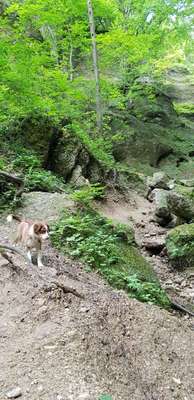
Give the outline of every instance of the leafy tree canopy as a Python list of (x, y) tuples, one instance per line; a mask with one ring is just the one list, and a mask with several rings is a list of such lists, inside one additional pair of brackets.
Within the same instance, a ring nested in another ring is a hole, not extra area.
[[(89, 113), (91, 122), (95, 103), (94, 99), (95, 87), (92, 70), (91, 47), (91, 41), (89, 32), (87, 8), (85, 0), (34, 0), (12, 1), (5, 0), (0, 3), (0, 101), (1, 108), (0, 117), (0, 124), (3, 129), (16, 120), (31, 115), (47, 116), (56, 123), (67, 117), (74, 122), (74, 126), (81, 126), (89, 130), (91, 125), (86, 127), (84, 113)], [(101, 77), (101, 89), (104, 109), (113, 103), (122, 108), (122, 95), (119, 90), (119, 83), (141, 74), (159, 72), (190, 51), (192, 45), (191, 36), (191, 28), (193, 20), (193, 0), (92, 0), (95, 20)]]

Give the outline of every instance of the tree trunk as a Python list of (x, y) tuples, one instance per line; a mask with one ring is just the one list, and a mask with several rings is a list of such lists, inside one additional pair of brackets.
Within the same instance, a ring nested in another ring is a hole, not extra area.
[(72, 39), (70, 35), (70, 44), (69, 59), (69, 77), (70, 81), (73, 81), (73, 50)]
[(98, 130), (100, 130), (102, 125), (102, 110), (101, 106), (100, 85), (100, 81), (98, 65), (97, 49), (96, 42), (96, 38), (95, 27), (93, 11), (92, 4), (91, 0), (87, 0), (88, 15), (89, 21), (90, 30), (92, 45), (93, 65), (95, 78), (96, 84), (96, 106), (97, 122), (97, 126)]

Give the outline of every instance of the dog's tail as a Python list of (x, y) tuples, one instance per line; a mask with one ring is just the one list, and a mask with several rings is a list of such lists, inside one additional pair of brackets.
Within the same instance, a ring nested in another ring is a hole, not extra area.
[(14, 219), (15, 220), (18, 222), (22, 222), (22, 221), (21, 217), (14, 215), (11, 214), (7, 216), (7, 222), (11, 223)]

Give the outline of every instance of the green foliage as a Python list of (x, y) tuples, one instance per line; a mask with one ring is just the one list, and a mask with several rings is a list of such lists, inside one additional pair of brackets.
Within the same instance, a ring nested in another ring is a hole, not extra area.
[(99, 399), (100, 400), (112, 400), (112, 396), (107, 394), (104, 394), (100, 396)]
[(21, 171), (30, 173), (33, 169), (37, 169), (41, 167), (41, 163), (37, 156), (32, 152), (28, 151), (29, 150), (19, 148), (18, 150), (19, 150), (12, 162), (12, 168), (15, 170), (21, 170)]
[(0, 177), (0, 194), (1, 192), (0, 201), (0, 214), (7, 209), (14, 210), (19, 206), (21, 205), (21, 200), (16, 198), (15, 197), (17, 189), (11, 182), (8, 182), (6, 178), (2, 177)]
[(194, 265), (194, 224), (185, 224), (177, 227), (171, 230), (167, 236), (166, 241), (166, 245), (169, 257), (174, 265), (178, 267), (189, 267)]
[(55, 192), (64, 190), (64, 183), (62, 179), (56, 176), (52, 173), (41, 168), (41, 161), (35, 153), (30, 150), (24, 148), (17, 144), (13, 146), (12, 154), (10, 154), (4, 165), (5, 170), (9, 165), (9, 170), (15, 173), (23, 174), (25, 185), (24, 191), (38, 191)]
[[(95, 81), (92, 73), (91, 42), (89, 38), (89, 29), (86, 0), (58, 0), (54, 2), (47, 0), (23, 0), (12, 0), (4, 4), (4, 11), (0, 16), (1, 31), (0, 38), (0, 128), (7, 128), (19, 121), (21, 122), (30, 116), (37, 115), (50, 118), (51, 123), (58, 125), (64, 118), (70, 120), (76, 133), (88, 147), (97, 159), (108, 165), (115, 163), (111, 153), (110, 143), (107, 139), (107, 124), (105, 118), (103, 122), (103, 131), (101, 137), (95, 137), (94, 115), (95, 111)], [(192, 10), (191, 1), (184, 1), (184, 7), (180, 7), (179, 1), (167, 2), (160, 0), (145, 1), (141, 0), (130, 3), (124, 0), (93, 0), (94, 11), (101, 78), (101, 88), (102, 106), (104, 116), (109, 107), (116, 107), (121, 110), (124, 108), (124, 97), (119, 87), (126, 82), (130, 88), (138, 75), (147, 74), (154, 75), (157, 69), (164, 70), (163, 59), (168, 58), (166, 69), (177, 59), (184, 58), (184, 52), (189, 50), (191, 43), (189, 39), (191, 19), (187, 17)], [(169, 57), (172, 53), (172, 47), (175, 55), (172, 62)]]
[(55, 225), (52, 239), (55, 246), (71, 255), (84, 261), (89, 268), (96, 268), (114, 288), (126, 290), (130, 296), (135, 297), (140, 300), (157, 304), (167, 307), (169, 302), (164, 292), (160, 287), (151, 267), (138, 252), (134, 245), (134, 239), (132, 230), (124, 225), (115, 225), (91, 209), (89, 210), (79, 210), (73, 214), (66, 211), (61, 219)]
[(99, 184), (95, 184), (88, 186), (80, 190), (76, 190), (71, 196), (71, 197), (76, 203), (85, 207), (87, 207), (91, 206), (93, 200), (97, 199), (101, 199), (104, 198), (105, 194), (105, 187), (104, 187)]
[(192, 103), (174, 103), (174, 106), (177, 113), (180, 114), (186, 115), (189, 114), (194, 114), (194, 104)]
[(2, 156), (0, 159), (0, 170), (3, 170), (4, 169), (6, 164), (4, 159)]
[[(78, 137), (88, 150), (94, 157), (96, 159), (103, 165), (110, 168), (114, 166), (115, 162), (114, 163), (114, 158), (112, 154), (112, 145), (111, 141), (107, 136), (108, 131), (109, 129), (106, 122), (104, 126), (100, 136), (97, 135), (94, 121), (94, 113), (84, 113), (85, 119), (81, 124), (75, 121), (69, 126), (70, 131), (74, 133)], [(87, 132), (92, 132), (90, 134)]]
[(61, 179), (52, 174), (50, 171), (46, 171), (42, 169), (38, 170), (32, 170), (28, 172), (25, 176), (25, 189), (28, 191), (36, 191), (55, 192), (64, 190), (64, 185)]

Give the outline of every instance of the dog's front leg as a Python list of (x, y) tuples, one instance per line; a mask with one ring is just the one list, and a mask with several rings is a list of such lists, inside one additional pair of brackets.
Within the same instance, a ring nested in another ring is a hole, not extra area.
[(32, 263), (32, 257), (30, 249), (28, 249), (27, 252), (27, 258), (28, 258), (30, 263)]
[(44, 266), (42, 262), (42, 253), (40, 248), (37, 253), (37, 261), (38, 267), (43, 267)]

